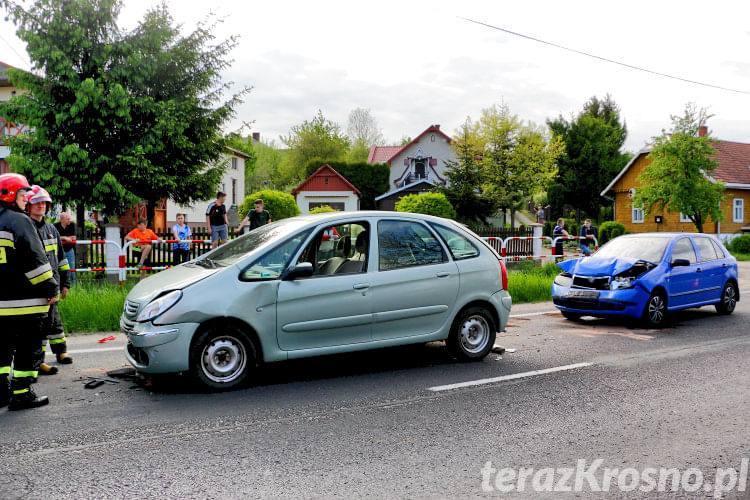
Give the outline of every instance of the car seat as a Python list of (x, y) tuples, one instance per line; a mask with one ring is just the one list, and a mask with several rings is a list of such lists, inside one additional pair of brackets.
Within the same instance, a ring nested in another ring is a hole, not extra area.
[(363, 271), (365, 262), (369, 240), (368, 231), (365, 230), (359, 233), (355, 242), (355, 258), (349, 259), (336, 270), (336, 274), (359, 273)]

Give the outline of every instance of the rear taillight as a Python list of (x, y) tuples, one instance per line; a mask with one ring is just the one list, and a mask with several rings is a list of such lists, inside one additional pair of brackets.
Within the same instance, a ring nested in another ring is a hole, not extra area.
[(508, 274), (507, 269), (503, 261), (504, 260), (499, 260), (500, 268), (501, 266), (502, 284), (503, 290), (508, 290)]

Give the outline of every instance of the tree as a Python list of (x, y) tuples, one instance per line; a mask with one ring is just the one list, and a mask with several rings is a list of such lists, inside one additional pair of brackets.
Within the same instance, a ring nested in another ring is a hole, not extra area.
[(671, 115), (672, 127), (670, 132), (665, 131), (659, 136), (654, 138), (652, 149), (648, 156), (652, 161), (638, 177), (639, 184), (632, 202), (635, 206), (643, 206), (645, 215), (664, 211), (683, 214), (690, 218), (699, 232), (704, 232), (704, 225), (709, 217), (715, 222), (720, 222), (723, 218), (720, 205), (724, 198), (724, 183), (710, 179), (711, 175), (719, 163), (711, 157), (716, 152), (711, 144), (713, 140), (708, 132), (702, 136), (699, 132), (710, 117), (705, 108), (698, 109), (694, 103), (688, 103), (682, 116)]
[(477, 124), (473, 123), (468, 118), (451, 141), (456, 153), (456, 160), (446, 160), (447, 169), (444, 174), (447, 180), (446, 185), (439, 187), (438, 191), (443, 193), (456, 211), (459, 218), (467, 222), (474, 222), (478, 219), (485, 222), (487, 216), (492, 215), (493, 203), (484, 194), (482, 190), (483, 180), (483, 172), (479, 159), (481, 155), (477, 142)]
[(560, 115), (555, 121), (548, 120), (547, 124), (555, 137), (559, 138), (565, 144), (565, 151), (558, 161), (557, 183), (562, 186), (566, 203), (594, 217), (598, 216), (600, 206), (605, 202), (599, 194), (627, 163), (631, 156), (621, 151), (627, 136), (626, 124), (621, 120), (619, 108), (609, 94), (601, 101), (595, 95), (587, 101), (578, 116), (568, 121)]
[(279, 178), (279, 170), (282, 160), (282, 156), (276, 145), (274, 140), (269, 142), (260, 142), (253, 145), (253, 149), (255, 156), (254, 168), (251, 172), (246, 169), (246, 192), (268, 188), (275, 189), (275, 180)]
[(27, 10), (8, 0), (1, 2), (18, 27), (17, 35), (26, 42), (33, 72), (7, 71), (16, 87), (24, 91), (0, 106), (0, 114), (29, 125), (33, 133), (10, 139), (12, 167), (47, 188), (57, 201), (76, 205), (80, 228), (85, 208), (101, 207), (111, 213), (147, 199), (150, 216), (158, 199), (168, 197), (183, 204), (211, 197), (226, 166), (218, 162), (224, 150), (224, 140), (217, 134), (247, 90), (242, 90), (223, 103), (218, 102), (227, 85), (221, 83), (220, 72), (228, 66), (226, 57), (235, 44), (234, 38), (213, 45), (212, 27), (200, 27), (183, 37), (164, 6), (153, 8), (132, 32), (124, 33), (116, 26), (121, 0), (74, 0), (64, 1), (36, 0)]
[(413, 194), (405, 196), (396, 203), (395, 209), (399, 212), (407, 212), (424, 214), (453, 219), (456, 217), (456, 212), (444, 194), (440, 193), (423, 193), (421, 194)]
[(350, 145), (349, 140), (342, 132), (339, 125), (325, 118), (319, 109), (317, 115), (310, 121), (306, 120), (302, 123), (291, 128), (289, 135), (281, 137), (281, 141), (290, 149), (289, 154), (286, 160), (286, 169), (282, 167), (280, 183), (285, 184), (297, 182), (303, 179), (302, 175), (305, 167), (310, 160), (319, 160), (321, 164), (339, 160), (343, 160)]
[(483, 109), (477, 128), (477, 145), (482, 154), (480, 162), (483, 172), (483, 191), (496, 208), (502, 210), (511, 209), (511, 225), (513, 225), (515, 209), (526, 199), (530, 197), (541, 188), (546, 187), (557, 172), (556, 161), (564, 151), (564, 145), (559, 138), (548, 139), (544, 131), (531, 123), (525, 124), (515, 115), (511, 114), (507, 105), (502, 104)]
[(350, 162), (365, 162), (368, 157), (370, 148), (374, 145), (382, 145), (383, 141), (383, 135), (369, 109), (357, 108), (350, 112), (348, 120), (347, 133), (351, 146), (347, 154), (347, 160)]

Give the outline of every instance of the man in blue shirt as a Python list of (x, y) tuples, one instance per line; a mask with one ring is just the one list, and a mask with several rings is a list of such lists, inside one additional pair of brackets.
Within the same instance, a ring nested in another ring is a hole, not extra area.
[(594, 239), (596, 235), (596, 230), (592, 227), (590, 219), (586, 219), (584, 223), (581, 227), (579, 236), (584, 239), (579, 239), (579, 247), (582, 252), (587, 256), (591, 255), (590, 245), (594, 242)]

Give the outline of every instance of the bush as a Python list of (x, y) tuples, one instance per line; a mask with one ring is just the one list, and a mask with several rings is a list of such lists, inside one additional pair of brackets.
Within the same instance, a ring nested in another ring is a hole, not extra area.
[(244, 218), (253, 208), (254, 201), (261, 198), (264, 202), (264, 209), (270, 213), (272, 221), (276, 221), (295, 216), (300, 214), (300, 211), (293, 196), (284, 192), (271, 190), (261, 190), (248, 195), (238, 209), (240, 218)]
[(731, 252), (738, 253), (750, 253), (750, 235), (743, 235), (734, 238), (729, 242), (728, 248)]
[(323, 205), (323, 206), (316, 207), (310, 210), (309, 213), (310, 214), (326, 213), (331, 212), (335, 212), (339, 211), (331, 207), (327, 205)]
[(621, 223), (616, 221), (609, 221), (602, 223), (598, 230), (598, 241), (600, 246), (612, 239), (618, 236), (625, 234), (626, 230), (625, 226)]
[(425, 193), (421, 194), (414, 194), (403, 197), (400, 201), (396, 203), (395, 209), (399, 212), (407, 212), (424, 214), (453, 219), (456, 217), (456, 212), (444, 194), (440, 193)]

